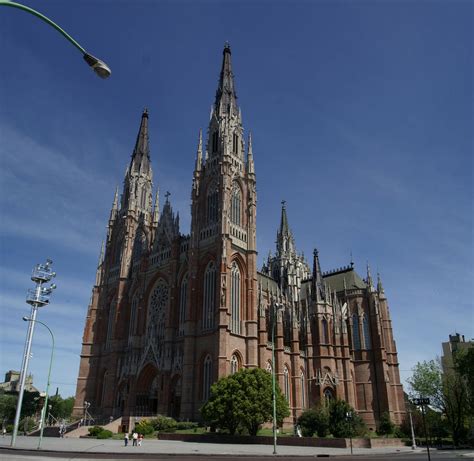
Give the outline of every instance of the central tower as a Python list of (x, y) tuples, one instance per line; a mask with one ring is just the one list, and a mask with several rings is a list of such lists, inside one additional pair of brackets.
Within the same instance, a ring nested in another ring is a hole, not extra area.
[[(256, 291), (257, 293), (256, 228), (256, 184), (251, 135), (246, 152), (241, 112), (238, 106), (232, 69), (230, 48), (227, 44), (223, 51), (222, 66), (214, 103), (211, 110), (207, 139), (203, 147), (202, 133), (200, 131), (193, 179), (191, 233), (189, 253), (189, 300), (185, 336), (184, 376), (182, 409), (184, 414), (195, 414), (200, 404), (207, 400), (211, 383), (241, 367), (254, 367), (258, 366)], [(189, 396), (189, 402), (184, 401), (185, 396)], [(198, 382), (200, 389), (195, 389)]]

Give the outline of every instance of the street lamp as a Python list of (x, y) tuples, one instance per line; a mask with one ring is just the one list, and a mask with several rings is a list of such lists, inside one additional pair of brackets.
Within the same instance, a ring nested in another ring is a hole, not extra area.
[(275, 359), (275, 331), (276, 317), (278, 310), (282, 309), (282, 306), (276, 303), (273, 303), (272, 314), (272, 377), (272, 394), (273, 416), (273, 454), (276, 455), (278, 450), (276, 449), (277, 443), (277, 431), (276, 408), (276, 383), (275, 370), (276, 366)]
[(0, 6), (8, 6), (20, 9), (34, 15), (53, 27), (58, 31), (70, 42), (78, 49), (80, 50), (86, 63), (91, 67), (98, 76), (104, 79), (109, 77), (111, 74), (111, 69), (101, 60), (91, 55), (74, 39), (58, 25), (44, 15), (33, 9), (19, 3), (13, 2), (6, 0), (0, 0)]
[(84, 409), (84, 425), (88, 426), (87, 421), (88, 409), (91, 405), (91, 403), (87, 401), (84, 401), (84, 405), (83, 403)]
[(38, 308), (49, 304), (49, 297), (57, 285), (53, 284), (47, 288), (41, 286), (56, 276), (56, 273), (51, 270), (52, 261), (48, 258), (46, 263), (36, 265), (33, 270), (31, 280), (36, 283), (35, 289), (28, 290), (26, 302), (31, 305), (31, 313), (29, 319), (28, 330), (22, 362), (20, 376), (20, 385), (11, 443), (11, 447), (15, 446), (19, 423), (27, 373), (36, 318)]
[(45, 402), (41, 414), (40, 432), (40, 436), (37, 449), (40, 449), (43, 436), (44, 427), (45, 421), (45, 417), (48, 406), (48, 398), (49, 394), (50, 378), (52, 366), (55, 343), (54, 336), (50, 328), (44, 323), (38, 320), (34, 320), (28, 317), (24, 316), (23, 319), (24, 321), (35, 322), (40, 324), (44, 326), (49, 332), (51, 336), (52, 342), (51, 356), (50, 359), (48, 375), (47, 380)]
[(346, 412), (346, 420), (349, 424), (350, 425), (349, 430), (350, 428), (350, 445), (351, 455), (353, 455), (352, 433), (353, 429), (352, 421), (353, 419), (353, 415), (351, 411), (347, 411), (349, 412)]

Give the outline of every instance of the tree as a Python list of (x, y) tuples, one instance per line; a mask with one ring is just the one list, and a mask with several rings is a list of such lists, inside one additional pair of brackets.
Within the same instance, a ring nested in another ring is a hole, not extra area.
[[(453, 444), (458, 445), (464, 439), (467, 434), (467, 417), (469, 413), (468, 387), (467, 380), (455, 369), (446, 370), (443, 374), (439, 360), (436, 361), (432, 360), (417, 363), (413, 370), (413, 376), (407, 381), (411, 386), (412, 390), (410, 394), (412, 398), (420, 396), (430, 398), (430, 406), (443, 413), (446, 418), (453, 440)], [(465, 366), (466, 374), (469, 374), (469, 363)]]
[(0, 396), (0, 422), (7, 421), (13, 421), (15, 416), (17, 397), (13, 395), (1, 393)]
[(48, 410), (55, 418), (60, 419), (67, 419), (71, 416), (74, 404), (74, 397), (70, 397), (63, 399), (60, 394), (52, 396), (48, 399), (48, 406), (51, 405), (51, 409)]
[(441, 366), (438, 360), (432, 360), (428, 361), (418, 362), (413, 369), (413, 376), (407, 380), (412, 389), (410, 393), (411, 398), (421, 397), (419, 396), (430, 398), (430, 404), (432, 407), (442, 411), (444, 410)]
[[(256, 435), (260, 427), (264, 423), (272, 420), (273, 415), (272, 392), (272, 378), (270, 373), (259, 368), (244, 369), (232, 375), (222, 378), (211, 387), (211, 395), (208, 401), (201, 409), (201, 413), (205, 421), (216, 427), (227, 431), (233, 435), (240, 428), (246, 428), (250, 435)], [(277, 385), (276, 390), (276, 399), (277, 421), (281, 423), (285, 417), (289, 416), (288, 404)]]
[[(329, 431), (336, 437), (348, 437), (358, 435), (362, 435), (365, 431), (365, 425), (360, 417), (350, 405), (344, 400), (336, 399), (338, 400), (331, 400), (329, 407)], [(348, 413), (352, 416), (348, 418)]]
[(465, 382), (467, 395), (467, 398), (471, 416), (474, 415), (474, 346), (472, 345), (466, 350), (461, 350), (457, 351), (454, 359), (456, 372), (458, 373)]
[(392, 422), (390, 418), (390, 414), (388, 412), (384, 412), (381, 416), (379, 423), (379, 428), (378, 426), (377, 434), (382, 435), (387, 435), (392, 434), (395, 428), (395, 426), (393, 422)]
[(306, 410), (302, 414), (298, 419), (298, 425), (300, 425), (302, 430), (302, 435), (306, 437), (312, 437), (315, 432), (320, 437), (325, 437), (329, 430), (329, 416), (328, 412), (327, 407), (318, 407), (320, 408)]

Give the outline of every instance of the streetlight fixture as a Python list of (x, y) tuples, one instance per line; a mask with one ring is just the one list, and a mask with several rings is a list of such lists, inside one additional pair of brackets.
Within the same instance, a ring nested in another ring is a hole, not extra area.
[(275, 333), (276, 317), (278, 310), (282, 309), (281, 305), (277, 303), (273, 303), (272, 314), (272, 377), (272, 394), (273, 416), (273, 454), (276, 455), (277, 453), (277, 431), (276, 408), (276, 374), (275, 370), (276, 366), (275, 359)]
[(35, 322), (40, 324), (44, 326), (49, 332), (51, 336), (52, 341), (52, 345), (50, 361), (49, 366), (46, 389), (46, 394), (43, 408), (41, 414), (40, 432), (40, 436), (37, 449), (40, 449), (43, 437), (43, 433), (44, 429), (46, 412), (48, 407), (48, 401), (51, 371), (52, 367), (55, 344), (54, 336), (50, 328), (44, 323), (38, 320), (34, 320), (28, 317), (24, 316), (23, 319), (24, 321)]
[(353, 455), (353, 446), (352, 442), (353, 430), (353, 426), (352, 422), (353, 418), (353, 414), (351, 411), (347, 411), (349, 412), (346, 412), (346, 421), (349, 423), (350, 427), (350, 445), (351, 455)]
[(34, 330), (38, 308), (49, 304), (49, 296), (56, 287), (55, 283), (46, 288), (42, 286), (56, 276), (56, 273), (51, 270), (52, 261), (48, 258), (46, 263), (36, 265), (33, 270), (31, 280), (36, 283), (35, 289), (28, 290), (26, 302), (32, 306), (29, 320), (28, 329), (22, 361), (20, 376), (20, 385), (11, 443), (11, 447), (15, 447), (21, 413), (21, 409), (24, 392)]
[(111, 76), (111, 70), (106, 63), (90, 54), (74, 39), (58, 25), (44, 15), (33, 9), (22, 4), (6, 0), (0, 0), (0, 6), (8, 6), (20, 9), (34, 15), (53, 27), (59, 32), (81, 52), (85, 61), (94, 71), (100, 78), (105, 79)]

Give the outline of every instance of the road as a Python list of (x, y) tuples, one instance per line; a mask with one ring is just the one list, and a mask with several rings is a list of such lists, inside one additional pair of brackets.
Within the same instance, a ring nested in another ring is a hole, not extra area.
[[(348, 461), (352, 459), (356, 461), (424, 461), (428, 459), (426, 453), (390, 453), (369, 455), (365, 454), (340, 456), (319, 454), (314, 456), (282, 455), (273, 456), (245, 455), (234, 456), (230, 454), (224, 455), (175, 454), (139, 453), (97, 453), (91, 454), (83, 453), (79, 454), (66, 452), (44, 453), (36, 451), (12, 451), (0, 447), (0, 460), (11, 461), (86, 461), (107, 459), (112, 460), (131, 460), (135, 459), (146, 460), (169, 461), (237, 461), (257, 459), (259, 461), (275, 460), (282, 461), (312, 461), (329, 458), (333, 461)], [(431, 461), (466, 460), (474, 460), (474, 451), (464, 450), (452, 450), (440, 451), (436, 450), (431, 453)]]

